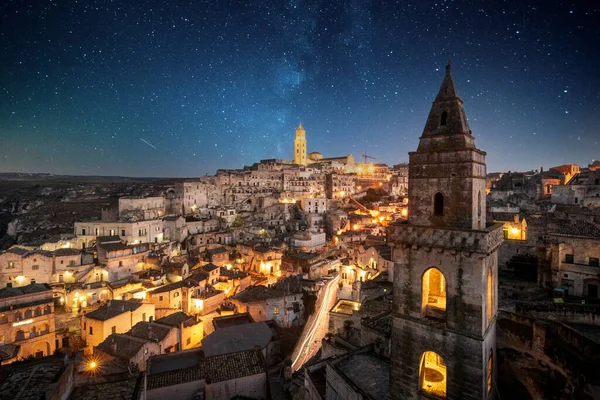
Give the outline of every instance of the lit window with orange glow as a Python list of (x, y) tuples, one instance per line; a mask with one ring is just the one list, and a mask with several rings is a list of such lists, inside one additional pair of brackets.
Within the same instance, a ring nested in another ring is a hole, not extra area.
[(421, 357), (419, 372), (419, 385), (420, 391), (438, 398), (446, 398), (447, 374), (447, 370), (446, 365), (442, 357), (435, 352), (427, 351)]
[(493, 375), (493, 351), (494, 350), (490, 349), (488, 363), (487, 370), (488, 368), (487, 384), (487, 388), (488, 394), (491, 393), (492, 389)]
[(432, 318), (442, 320), (446, 320), (446, 280), (442, 272), (436, 268), (430, 268), (423, 274), (422, 283), (422, 313), (424, 317)]
[(488, 321), (492, 320), (494, 316), (494, 284), (493, 280), (494, 280), (491, 268), (488, 269), (487, 282), (487, 311)]

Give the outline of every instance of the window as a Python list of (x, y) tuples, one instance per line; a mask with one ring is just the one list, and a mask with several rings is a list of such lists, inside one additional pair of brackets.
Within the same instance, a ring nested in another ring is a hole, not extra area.
[(125, 231), (123, 228), (121, 231), (121, 236), (125, 236), (126, 234), (125, 235)]
[(121, 267), (123, 266), (123, 261), (119, 261), (119, 262), (118, 266)]
[(173, 295), (174, 298), (180, 297), (178, 296), (180, 295), (179, 292), (175, 292)]
[(300, 306), (298, 302), (294, 302), (293, 305), (293, 310), (295, 314), (296, 312), (296, 314), (300, 312)]
[(99, 234), (99, 228), (95, 228), (95, 235), (98, 236)]
[(39, 265), (32, 265), (32, 270), (39, 270)]
[(574, 263), (574, 258), (573, 254), (566, 254), (565, 257), (565, 263)]
[(487, 379), (487, 388), (488, 394), (491, 393), (492, 389), (493, 375), (493, 351), (494, 350), (490, 349), (487, 368), (488, 372)]
[(159, 296), (159, 301), (163, 301), (163, 296)]
[(599, 259), (600, 258), (590, 257), (589, 260), (589, 266), (595, 267), (599, 267), (600, 266)]
[(434, 195), (433, 204), (434, 217), (435, 216), (443, 216), (444, 212), (444, 197), (442, 193), (438, 192)]
[(481, 193), (479, 190), (478, 195), (478, 217), (481, 217), (482, 211), (482, 206)]
[(446, 398), (447, 375), (447, 371), (445, 363), (442, 357), (435, 352), (427, 351), (421, 357), (419, 369), (419, 387), (420, 391), (439, 398)]
[(436, 268), (430, 268), (423, 274), (422, 283), (422, 313), (423, 317), (436, 319), (445, 321), (446, 317), (446, 283), (445, 278), (442, 272)]
[(74, 260), (70, 260), (68, 264), (68, 265), (72, 267), (73, 266), (75, 266), (75, 262)]
[(91, 325), (89, 328), (89, 334), (92, 335), (93, 335), (93, 328)]
[(82, 229), (81, 232), (82, 235), (86, 235), (86, 229)]
[(14, 267), (14, 262), (9, 261), (7, 267), (7, 269), (13, 269)]
[(88, 323), (84, 322), (84, 332), (87, 328), (87, 324)]
[(191, 344), (191, 339), (189, 336), (186, 341), (186, 344), (189, 345)]
[(115, 231), (116, 230), (112, 229), (109, 231), (109, 235), (111, 236), (115, 236)]
[(142, 321), (144, 321), (145, 323), (146, 319), (146, 313), (143, 313), (142, 316)]
[(112, 326), (111, 328), (111, 332), (112, 334), (116, 334), (116, 326)]
[(275, 306), (274, 305), (273, 311), (273, 315), (278, 315), (279, 313), (279, 307)]
[(487, 284), (487, 307), (488, 321), (492, 320), (494, 316), (494, 287), (493, 276), (491, 268), (488, 269)]
[(445, 126), (447, 122), (447, 118), (448, 114), (445, 110), (441, 115), (441, 119), (440, 124), (441, 126)]

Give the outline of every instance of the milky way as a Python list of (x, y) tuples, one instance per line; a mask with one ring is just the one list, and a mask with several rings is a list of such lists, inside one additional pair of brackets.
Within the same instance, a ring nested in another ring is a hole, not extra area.
[(419, 1), (379, 2), (363, 0), (339, 1), (194, 1), (190, 3), (161, 1), (89, 1), (9, 1), (0, 8), (0, 172), (16, 171), (139, 176), (195, 176), (214, 172), (218, 168), (238, 168), (264, 158), (291, 159), (294, 130), (301, 121), (307, 131), (308, 149), (332, 156), (353, 153), (357, 159), (366, 151), (379, 162), (396, 163), (408, 160), (407, 152), (415, 149), (449, 57), (453, 59), (453, 73), (478, 147), (488, 152), (488, 170), (527, 170), (567, 163), (586, 164), (599, 157), (600, 60), (595, 54), (600, 47), (600, 14), (597, 1), (580, 3), (504, 1)]

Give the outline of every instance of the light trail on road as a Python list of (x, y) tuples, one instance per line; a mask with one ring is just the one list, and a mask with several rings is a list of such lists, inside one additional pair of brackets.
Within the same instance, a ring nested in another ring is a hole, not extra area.
[[(313, 314), (309, 318), (299, 341), (299, 346), (297, 345), (295, 353), (297, 352), (296, 356), (292, 358), (292, 367), (293, 371), (300, 369), (304, 363), (312, 357), (316, 352), (320, 345), (320, 341), (325, 334), (327, 329), (320, 336), (322, 337), (317, 337), (319, 331), (328, 326), (328, 313), (337, 292), (337, 282), (339, 279), (339, 274), (336, 277), (328, 281), (324, 288), (324, 292), (318, 311)], [(311, 347), (314, 343), (316, 337), (318, 345), (311, 349)]]

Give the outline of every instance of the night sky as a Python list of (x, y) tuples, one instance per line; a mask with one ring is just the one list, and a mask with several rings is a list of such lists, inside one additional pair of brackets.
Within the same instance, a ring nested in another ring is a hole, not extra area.
[(326, 157), (353, 153), (358, 162), (364, 152), (389, 165), (408, 160), (407, 152), (415, 150), (432, 102), (441, 83), (448, 56), (453, 59), (453, 77), (461, 95), (478, 148), (487, 152), (488, 171), (528, 170), (574, 162), (584, 166), (600, 156), (600, 3), (592, 0), (578, 3), (555, 1), (371, 1), (365, 0), (335, 1), (149, 1), (4, 1), (0, 9), (0, 172), (47, 172), (66, 174), (191, 177), (215, 172), (217, 168), (239, 168), (265, 158), (292, 159), (295, 129), (301, 121), (307, 132), (308, 151), (321, 151)]

